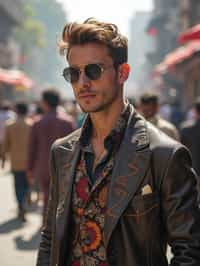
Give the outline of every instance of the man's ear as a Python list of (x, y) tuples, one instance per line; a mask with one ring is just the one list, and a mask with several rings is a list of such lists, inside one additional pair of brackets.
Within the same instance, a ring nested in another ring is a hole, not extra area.
[(130, 71), (130, 67), (128, 63), (124, 63), (124, 64), (119, 65), (118, 70), (118, 80), (119, 84), (122, 84), (128, 79)]

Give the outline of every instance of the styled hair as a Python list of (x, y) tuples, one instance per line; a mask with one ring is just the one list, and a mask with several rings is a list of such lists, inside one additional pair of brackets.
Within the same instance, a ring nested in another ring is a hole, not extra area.
[(148, 92), (144, 93), (143, 95), (141, 95), (140, 99), (140, 103), (143, 104), (153, 104), (157, 105), (159, 102), (159, 98), (157, 94), (152, 92)]
[(60, 97), (58, 92), (54, 89), (50, 89), (52, 88), (48, 89), (44, 91), (43, 91), (42, 95), (42, 99), (47, 103), (49, 107), (54, 108), (55, 108), (59, 105), (60, 101)]
[(118, 27), (114, 24), (97, 21), (97, 20), (93, 18), (89, 18), (82, 23), (78, 23), (74, 22), (65, 25), (62, 35), (62, 39), (59, 44), (60, 53), (68, 58), (69, 52), (72, 46), (77, 45), (82, 45), (90, 43), (95, 43), (102, 44), (108, 47), (109, 53), (113, 60), (115, 68), (119, 65), (127, 62), (128, 58), (128, 39), (124, 36), (119, 33)]

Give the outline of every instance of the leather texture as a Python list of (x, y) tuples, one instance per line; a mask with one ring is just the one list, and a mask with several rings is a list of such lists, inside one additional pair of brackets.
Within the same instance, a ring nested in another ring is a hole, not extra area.
[[(171, 246), (174, 257), (171, 262), (170, 266), (200, 266), (200, 213), (197, 203), (196, 178), (193, 170), (190, 156), (187, 149), (179, 143), (173, 140), (157, 129), (132, 110), (123, 141), (115, 160), (107, 203), (104, 238), (108, 259), (110, 266), (167, 266), (166, 251), (167, 243)], [(45, 226), (43, 232), (36, 266), (65, 266), (69, 253), (69, 246), (71, 210), (71, 197), (75, 166), (79, 158), (80, 153), (79, 138), (82, 130), (78, 130), (70, 135), (55, 142), (52, 148), (51, 157), (51, 187), (49, 203)]]

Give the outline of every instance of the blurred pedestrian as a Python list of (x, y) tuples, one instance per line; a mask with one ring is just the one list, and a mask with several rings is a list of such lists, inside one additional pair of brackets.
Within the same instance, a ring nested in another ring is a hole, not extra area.
[(11, 169), (13, 173), (14, 177), (14, 184), (17, 202), (18, 204), (18, 217), (23, 221), (25, 221), (25, 208), (26, 198), (28, 191), (28, 180), (26, 174), (27, 161), (28, 151), (28, 144), (31, 125), (29, 119), (28, 121), (26, 117), (28, 110), (28, 108), (26, 103), (21, 102), (16, 104), (15, 108), (17, 116), (17, 118), (13, 120), (8, 121), (5, 128), (5, 135), (3, 145), (3, 162), (6, 158), (7, 154), (9, 154), (11, 165)]
[(186, 146), (187, 146), (191, 153), (192, 157), (193, 165), (195, 170), (196, 170), (198, 177), (198, 181), (199, 185), (198, 186), (200, 192), (200, 98), (197, 98), (197, 99), (194, 104), (195, 119), (192, 119), (183, 123), (181, 127), (181, 142)]
[(168, 120), (166, 121), (170, 121), (171, 113), (171, 105), (169, 103), (165, 102), (164, 102), (160, 105), (159, 109), (159, 113), (163, 119)]
[[(38, 204), (41, 198), (41, 195), (39, 183), (37, 176), (33, 178), (28, 195), (28, 202), (30, 206), (33, 202), (34, 203)], [(42, 107), (41, 107), (40, 103), (34, 103), (36, 104), (31, 104), (29, 107), (29, 111), (31, 108), (31, 112), (29, 113), (29, 117), (32, 121), (32, 123), (34, 123), (40, 120), (41, 120), (42, 117), (44, 112), (43, 111)]]
[(147, 92), (140, 96), (140, 105), (139, 107), (140, 111), (145, 118), (163, 132), (169, 136), (176, 140), (180, 140), (179, 132), (178, 131), (174, 125), (168, 121), (167, 121), (160, 116), (159, 113), (159, 98), (157, 94), (149, 92)]
[(74, 130), (75, 129), (77, 128), (76, 123), (76, 121), (74, 117), (69, 113), (68, 112), (66, 109), (67, 108), (62, 105), (58, 105), (56, 110), (59, 115), (59, 116), (61, 119), (63, 114), (63, 118), (68, 120), (73, 126)]
[(76, 101), (69, 101), (67, 102), (66, 102), (65, 106), (67, 113), (73, 117), (75, 121), (76, 125), (76, 128), (80, 128), (84, 120), (85, 116), (85, 115), (81, 110), (79, 106)]
[(2, 145), (4, 137), (6, 121), (10, 119), (14, 119), (16, 116), (14, 111), (12, 110), (11, 105), (8, 101), (5, 101), (0, 104), (0, 158), (2, 155)]
[(44, 112), (41, 106), (38, 104), (37, 106), (36, 104), (35, 112), (32, 118), (34, 122), (39, 121), (42, 117)]
[(37, 178), (40, 185), (40, 188), (43, 194), (43, 207), (44, 205), (43, 214), (44, 215), (46, 209), (48, 198), (50, 178), (49, 167), (49, 155), (51, 146), (54, 141), (58, 138), (63, 137), (67, 135), (74, 130), (74, 124), (70, 121), (69, 121), (67, 116), (65, 116), (63, 112), (57, 111), (57, 108), (60, 102), (60, 98), (59, 94), (56, 90), (52, 88), (44, 91), (42, 95), (42, 106), (44, 113), (41, 119), (35, 122), (31, 130), (29, 146), (28, 167), (28, 174), (30, 179)]
[(130, 68), (127, 62), (128, 47), (127, 38), (120, 33), (116, 25), (99, 21), (91, 18), (82, 23), (72, 23), (65, 25), (62, 37), (61, 50), (65, 52), (68, 64), (63, 73), (64, 78), (71, 83), (76, 100), (87, 116), (82, 127), (66, 137), (56, 141), (53, 145), (51, 151), (51, 187), (47, 214), (42, 232), (37, 266), (109, 266), (168, 266), (166, 251), (167, 244), (171, 245), (174, 256), (171, 262), (172, 266), (200, 266), (200, 211), (197, 204), (197, 196), (195, 178), (191, 165), (191, 160), (188, 152), (184, 146), (163, 134), (159, 134), (155, 127), (144, 119), (124, 97), (124, 84), (129, 77)]
[(180, 126), (183, 121), (184, 121), (185, 115), (183, 111), (180, 103), (179, 100), (175, 99), (174, 99), (171, 104), (171, 105), (170, 122), (174, 125), (175, 125), (177, 129), (180, 129)]

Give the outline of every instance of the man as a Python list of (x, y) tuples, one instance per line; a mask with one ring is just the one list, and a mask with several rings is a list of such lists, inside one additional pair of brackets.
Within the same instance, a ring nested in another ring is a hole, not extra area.
[[(194, 104), (195, 118), (196, 116), (195, 120), (190, 120), (186, 122), (183, 123), (181, 129), (181, 141), (184, 145), (188, 147), (188, 148), (191, 152), (194, 169), (195, 169), (197, 174), (199, 183), (200, 183), (200, 180), (199, 181), (200, 175), (200, 98), (198, 98)], [(200, 184), (199, 185), (199, 190), (200, 188)]]
[(159, 129), (169, 136), (176, 140), (180, 140), (180, 137), (178, 131), (174, 125), (164, 119), (160, 117), (158, 113), (159, 111), (159, 102), (158, 95), (154, 94), (155, 93), (145, 92), (140, 98), (140, 107), (139, 107), (142, 114), (147, 120), (153, 124)]
[(51, 145), (56, 139), (67, 135), (75, 129), (74, 125), (72, 121), (67, 118), (69, 117), (62, 112), (56, 110), (60, 101), (59, 93), (54, 89), (51, 88), (44, 91), (42, 95), (42, 106), (44, 113), (42, 117), (39, 121), (35, 122), (31, 130), (29, 145), (28, 168), (28, 174), (30, 179), (37, 178), (43, 195), (44, 202), (44, 208), (43, 213), (45, 213), (48, 200), (49, 188), (50, 179), (49, 166), (48, 159)]
[(186, 149), (180, 144), (164, 135), (138, 115), (131, 105), (125, 101), (123, 94), (123, 86), (128, 77), (130, 68), (127, 63), (127, 39), (119, 33), (116, 25), (88, 19), (83, 24), (73, 23), (66, 25), (63, 31), (62, 51), (65, 50), (69, 66), (63, 72), (65, 79), (71, 82), (76, 99), (82, 110), (88, 114), (82, 129), (78, 130), (66, 137), (55, 142), (51, 154), (51, 190), (45, 226), (43, 230), (37, 265), (44, 266), (106, 265), (113, 266), (163, 266), (168, 265), (166, 257), (166, 244), (170, 244), (174, 253), (174, 258), (171, 265), (181, 266), (200, 265), (200, 216), (197, 204), (197, 193), (195, 189), (195, 178), (191, 166), (191, 159)]
[(14, 177), (14, 184), (16, 197), (18, 205), (18, 216), (22, 221), (26, 221), (25, 214), (25, 203), (28, 190), (28, 182), (26, 174), (27, 158), (28, 155), (27, 150), (30, 131), (31, 126), (30, 122), (26, 118), (28, 108), (26, 104), (22, 102), (16, 104), (15, 109), (16, 109), (17, 119), (10, 119), (7, 123), (5, 129), (5, 135), (3, 145), (3, 164), (4, 166), (4, 161), (7, 154), (11, 155), (10, 156), (11, 167)]

